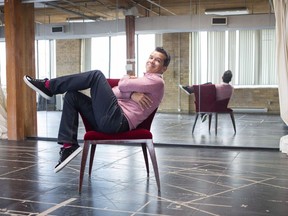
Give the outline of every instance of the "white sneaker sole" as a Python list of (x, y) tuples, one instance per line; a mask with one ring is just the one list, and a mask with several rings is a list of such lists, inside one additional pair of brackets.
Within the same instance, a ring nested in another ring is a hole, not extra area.
[(31, 83), (27, 80), (26, 76), (24, 76), (23, 79), (26, 84), (31, 88), (38, 93), (43, 97), (48, 100), (52, 100), (50, 99), (53, 98), (47, 95), (36, 87)]
[(82, 148), (80, 147), (78, 147), (75, 151), (60, 164), (54, 169), (55, 174), (56, 173), (60, 171), (72, 160), (82, 151)]
[(187, 95), (191, 95), (188, 91), (184, 89), (182, 85), (179, 85), (179, 88), (184, 91)]

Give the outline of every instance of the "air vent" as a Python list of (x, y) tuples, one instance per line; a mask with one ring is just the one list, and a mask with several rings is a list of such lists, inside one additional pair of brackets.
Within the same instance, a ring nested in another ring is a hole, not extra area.
[(213, 25), (227, 25), (227, 17), (213, 17), (211, 23)]
[(64, 26), (53, 26), (52, 29), (52, 33), (64, 33)]

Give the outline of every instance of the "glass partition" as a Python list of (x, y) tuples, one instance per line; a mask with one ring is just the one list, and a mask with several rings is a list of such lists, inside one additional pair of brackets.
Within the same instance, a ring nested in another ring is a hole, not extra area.
[(0, 42), (0, 66), (1, 78), (0, 76), (1, 80), (1, 84), (2, 90), (3, 88), (5, 92), (6, 86), (6, 49), (5, 42)]
[[(135, 74), (139, 76), (145, 71), (145, 63), (151, 51), (157, 46), (163, 46), (170, 52), (172, 59), (167, 72), (164, 76), (167, 89), (162, 106), (170, 112), (182, 112), (184, 106), (187, 113), (194, 112), (191, 101), (183, 96), (179, 88), (179, 84), (199, 84), (208, 82), (219, 83), (223, 72), (230, 68), (233, 72), (232, 85), (246, 85), (275, 86), (277, 82), (274, 57), (275, 49), (275, 31), (273, 26), (264, 25), (258, 26), (250, 26), (249, 22), (242, 24), (238, 21), (234, 23), (228, 16), (226, 25), (212, 25), (211, 20), (212, 16), (204, 15), (204, 7), (201, 1), (193, 2), (189, 1), (182, 13), (173, 12), (174, 8), (165, 10), (157, 4), (153, 4), (153, 7), (146, 7), (135, 16), (136, 21), (135, 50)], [(64, 16), (70, 19), (60, 21), (53, 17), (49, 12), (53, 3), (46, 3), (37, 9), (35, 51), (36, 78), (52, 78), (68, 74), (77, 73), (92, 69), (100, 69), (106, 77), (121, 78), (126, 72), (126, 48), (125, 15), (132, 13), (129, 9), (125, 10), (116, 1), (109, 13), (99, 17), (91, 16), (89, 22), (83, 15), (80, 20), (75, 17), (87, 12), (87, 7), (80, 4), (76, 13), (72, 11)], [(57, 95), (50, 102), (37, 95), (37, 113), (38, 137), (51, 138), (57, 137), (63, 102), (63, 95)], [(5, 90), (6, 76), (5, 42), (0, 42), (0, 55), (1, 85)], [(56, 1), (57, 7), (65, 7), (65, 3)], [(173, 97), (173, 103), (168, 101)], [(234, 20), (241, 19), (235, 16)], [(71, 9), (76, 5), (70, 5)]]
[(6, 139), (7, 137), (7, 120), (6, 101), (7, 96), (6, 87), (6, 51), (5, 42), (0, 42), (0, 86), (0, 139)]

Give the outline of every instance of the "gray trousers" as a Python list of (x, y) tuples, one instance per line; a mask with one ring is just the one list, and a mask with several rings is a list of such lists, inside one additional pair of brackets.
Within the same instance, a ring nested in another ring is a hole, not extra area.
[[(50, 80), (50, 90), (54, 95), (66, 93), (64, 99), (63, 109), (59, 128), (58, 139), (58, 143), (61, 144), (65, 143), (78, 144), (77, 137), (78, 133), (79, 113), (86, 119), (94, 130), (107, 133), (115, 133), (129, 130), (129, 124), (122, 110), (117, 101), (117, 99), (105, 77), (102, 72), (98, 70), (76, 74), (55, 78)], [(82, 90), (90, 88), (91, 98), (77, 91)]]

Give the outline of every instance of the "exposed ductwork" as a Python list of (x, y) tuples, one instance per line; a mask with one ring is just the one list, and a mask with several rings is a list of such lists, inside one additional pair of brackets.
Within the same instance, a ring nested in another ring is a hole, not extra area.
[[(170, 0), (161, 1), (151, 0), (75, 0), (22, 0), (23, 3), (34, 3), (35, 7), (35, 21), (38, 23), (48, 24), (57, 23), (63, 23), (67, 20), (75, 19), (92, 20), (116, 20), (125, 18), (125, 13), (130, 12), (137, 9), (137, 17), (169, 16), (203, 15), (206, 9), (211, 9), (235, 8), (246, 7), (253, 14), (269, 14), (274, 12), (273, 5), (273, 0), (255, 0), (251, 1), (235, 0), (231, 1), (223, 0), (217, 0), (213, 1), (209, 0), (182, 0), (180, 1)], [(0, 9), (3, 8), (4, 0), (0, 0)]]

